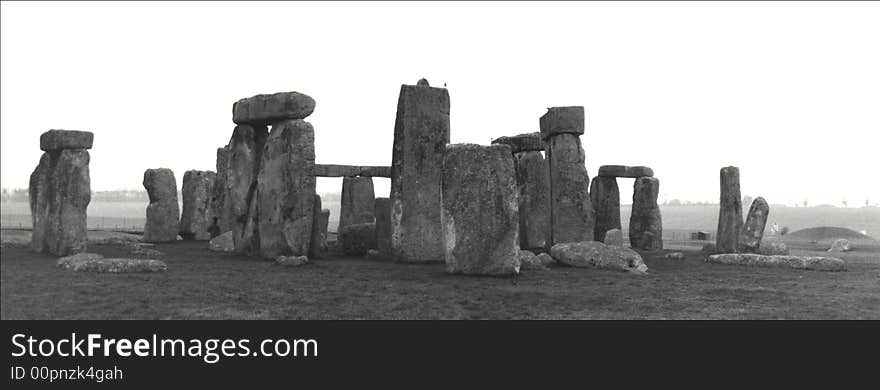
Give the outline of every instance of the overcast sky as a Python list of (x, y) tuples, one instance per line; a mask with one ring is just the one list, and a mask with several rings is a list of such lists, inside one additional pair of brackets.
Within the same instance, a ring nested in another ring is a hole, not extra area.
[[(95, 132), (90, 166), (92, 190), (140, 189), (145, 168), (172, 167), (179, 184), (186, 169), (214, 170), (216, 148), (226, 144), (232, 132), (231, 106), (238, 99), (261, 93), (300, 91), (316, 99), (316, 112), (307, 119), (315, 126), (317, 163), (390, 165), (396, 104), (400, 86), (425, 77), (435, 86), (447, 84), (451, 96), (451, 141), (487, 144), (495, 137), (538, 130), (538, 119), (549, 106), (582, 105), (586, 107), (586, 134), (582, 136), (590, 177), (604, 164), (649, 165), (660, 179), (662, 198), (717, 202), (720, 166), (739, 165), (743, 195), (763, 195), (771, 204), (803, 202), (859, 205), (880, 200), (880, 3), (500, 3), (258, 3), (38, 3), (2, 3), (1, 89), (2, 187), (23, 189), (40, 156), (39, 135), (49, 129), (78, 129)], [(339, 191), (340, 180), (320, 179), (318, 192)], [(620, 180), (622, 198), (628, 204), (632, 180)], [(388, 196), (389, 181), (376, 180), (377, 196)]]

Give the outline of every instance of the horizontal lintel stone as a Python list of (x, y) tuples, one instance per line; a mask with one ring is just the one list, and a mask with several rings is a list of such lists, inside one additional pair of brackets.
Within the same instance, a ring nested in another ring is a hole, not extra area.
[(91, 149), (93, 144), (93, 133), (88, 131), (68, 130), (57, 130), (53, 129), (43, 133), (40, 138), (40, 149), (44, 151), (48, 151), (70, 149)]
[(502, 144), (510, 146), (512, 153), (515, 153), (529, 151), (544, 151), (544, 146), (539, 132), (534, 132), (532, 133), (528, 133), (511, 136), (504, 136), (492, 140), (492, 144)]
[(598, 176), (609, 177), (623, 177), (628, 178), (649, 177), (653, 177), (654, 174), (652, 168), (644, 166), (635, 166), (613, 165), (602, 165), (598, 171)]
[(387, 166), (354, 166), (344, 165), (322, 164), (315, 164), (314, 169), (315, 176), (320, 177), (350, 177), (354, 176), (369, 177), (382, 177), (391, 178), (391, 167)]

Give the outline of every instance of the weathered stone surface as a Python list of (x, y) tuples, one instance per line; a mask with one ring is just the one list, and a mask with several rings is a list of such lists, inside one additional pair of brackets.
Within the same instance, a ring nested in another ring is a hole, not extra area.
[(182, 188), (183, 208), (180, 219), (179, 228), (179, 234), (186, 240), (210, 240), (211, 236), (209, 230), (211, 223), (211, 197), (216, 176), (215, 172), (209, 171), (190, 170), (185, 173)]
[(455, 144), (447, 146), (443, 159), (442, 200), (442, 216), (446, 266), (447, 272), (454, 273), (485, 275), (515, 274), (519, 272), (518, 219), (518, 192), (514, 176), (513, 159), (509, 147), (505, 145), (484, 146), (471, 144)]
[(233, 104), (233, 123), (240, 124), (265, 125), (285, 120), (300, 119), (306, 118), (314, 111), (316, 102), (310, 96), (297, 92), (282, 92), (273, 94), (262, 94), (240, 100)]
[(376, 226), (376, 231), (377, 249), (383, 256), (390, 256), (391, 252), (391, 203), (389, 198), (376, 198), (374, 211)]
[(211, 196), (210, 209), (210, 225), (208, 230), (212, 237), (215, 237), (222, 233), (227, 232), (232, 230), (231, 215), (226, 203), (227, 181), (227, 172), (229, 165), (229, 158), (231, 153), (229, 147), (217, 148), (216, 167), (216, 174)]
[(309, 263), (309, 258), (306, 256), (277, 256), (275, 259), (275, 263), (282, 266), (292, 267), (305, 265)]
[(739, 241), (743, 225), (741, 197), (739, 175), (739, 170), (737, 167), (729, 166), (720, 169), (720, 206), (718, 224), (716, 239), (716, 246), (719, 253), (735, 253), (739, 251)]
[(61, 258), (57, 263), (57, 267), (76, 272), (117, 273), (140, 273), (163, 272), (167, 271), (167, 265), (159, 260), (147, 259), (109, 258), (99, 258), (92, 257), (79, 259)]
[(758, 254), (767, 255), (789, 255), (790, 253), (789, 249), (785, 243), (777, 240), (763, 240), (760, 245), (757, 252)]
[(343, 252), (348, 255), (364, 255), (370, 249), (376, 249), (376, 225), (374, 221), (369, 223), (362, 223), (349, 225), (339, 230), (338, 240)]
[(653, 171), (650, 167), (640, 166), (609, 165), (604, 165), (599, 167), (598, 176), (604, 177), (623, 177), (628, 178), (651, 177), (654, 175)]
[(340, 203), (340, 216), (338, 230), (340, 230), (346, 226), (353, 224), (371, 222), (375, 221), (375, 201), (374, 188), (372, 178), (366, 177), (343, 177), (342, 188)]
[(543, 265), (548, 266), (556, 263), (556, 261), (550, 254), (546, 253), (541, 253), (536, 256), (539, 262)]
[(628, 248), (607, 245), (603, 243), (594, 241), (583, 241), (585, 242), (563, 243), (554, 245), (550, 251), (550, 255), (557, 261), (565, 265), (576, 267), (608, 269), (624, 271), (641, 274), (647, 272), (647, 267), (638, 253)]
[(426, 87), (430, 86), (429, 82), (424, 78), (423, 78), (419, 80), (418, 79), (417, 86), (422, 87)]
[(289, 120), (277, 123), (273, 126), (266, 142), (257, 183), (257, 203), (259, 252), (262, 257), (271, 259), (281, 255), (303, 256), (308, 254), (310, 238), (312, 233), (313, 207), (316, 182), (313, 172), (315, 154), (314, 145), (314, 131), (312, 125), (302, 120)]
[(521, 270), (544, 270), (548, 269), (548, 265), (555, 261), (548, 255), (542, 257), (536, 256), (533, 252), (526, 250), (520, 250), (519, 255), (520, 266)]
[(516, 177), (516, 182), (519, 194), (519, 242), (520, 248), (529, 249), (546, 248), (549, 241), (550, 215), (550, 178), (548, 164), (540, 152), (536, 151), (514, 153), (513, 157)]
[(513, 136), (503, 136), (492, 140), (491, 144), (502, 144), (510, 146), (512, 153), (517, 154), (515, 153), (534, 151), (543, 151), (544, 147), (540, 132), (534, 132), (532, 133), (526, 133)]
[(612, 177), (595, 176), (592, 180), (590, 186), (590, 194), (591, 202), (595, 212), (595, 222), (593, 239), (596, 241), (604, 241), (607, 231), (615, 229), (621, 229), (620, 210), (620, 197), (618, 185), (616, 179)]
[(392, 255), (395, 260), (406, 262), (439, 262), (444, 260), (444, 252), (440, 211), (440, 190), (441, 170), (445, 145), (450, 142), (449, 95), (447, 89), (424, 86), (401, 85), (395, 125), (392, 159), (391, 186)]
[(632, 209), (629, 227), (630, 246), (635, 249), (652, 250), (659, 250), (663, 248), (662, 235), (662, 220), (660, 210), (657, 201), (659, 190), (659, 179), (652, 177), (640, 177), (635, 180), (634, 188)]
[(179, 227), (179, 206), (177, 198), (176, 181), (172, 170), (165, 168), (147, 169), (144, 174), (143, 185), (148, 193), (150, 203), (147, 207), (143, 241), (148, 242), (167, 242), (176, 241)]
[(313, 212), (312, 232), (309, 245), (310, 247), (308, 257), (315, 259), (323, 258), (325, 255), (327, 250), (326, 241), (330, 210), (322, 209), (322, 201), (320, 196), (315, 194), (312, 208)]
[(550, 244), (569, 242), (576, 242), (594, 240), (594, 225), (595, 213), (590, 200), (589, 187), (590, 181), (585, 165), (585, 156), (579, 136), (575, 134), (562, 133), (552, 136), (547, 141), (547, 157), (550, 174), (550, 210), (551, 215)]
[(345, 177), (350, 176), (373, 177), (391, 177), (391, 166), (356, 166), (342, 165), (320, 164), (315, 164), (315, 176), (320, 177)]
[(233, 252), (235, 249), (232, 231), (228, 231), (211, 239), (208, 246), (209, 250), (217, 252)]
[(622, 231), (618, 228), (619, 229), (613, 229), (606, 231), (605, 235), (603, 238), (602, 242), (610, 246), (615, 246), (624, 247), (624, 239)]
[(828, 252), (845, 252), (851, 250), (851, 246), (850, 242), (846, 239), (841, 238), (834, 241), (828, 250)]
[(765, 228), (769, 213), (769, 205), (763, 197), (758, 197), (753, 200), (745, 222), (741, 231), (741, 236), (739, 240), (740, 252), (749, 253), (757, 253), (764, 235)]
[(257, 216), (256, 202), (257, 178), (260, 168), (264, 146), (268, 135), (267, 128), (263, 126), (237, 125), (234, 130), (228, 146), (229, 150), (229, 159), (226, 177), (226, 190), (225, 207), (228, 211), (232, 228), (236, 251), (240, 253), (256, 253), (259, 248), (259, 242), (256, 238)]
[(685, 259), (685, 255), (681, 252), (673, 252), (664, 255), (664, 258), (669, 259), (676, 260), (680, 260)]
[(56, 263), (58, 267), (64, 268), (75, 262), (79, 262), (91, 260), (95, 260), (104, 258), (104, 256), (100, 254), (83, 252), (63, 257), (58, 259)]
[(29, 190), (29, 198), (32, 217), (33, 229), (31, 244), (32, 249), (39, 252), (45, 252), (60, 256), (86, 251), (87, 242), (86, 223), (86, 212), (91, 196), (89, 170), (90, 153), (83, 149), (65, 149), (59, 151), (45, 152), (38, 166), (30, 177)]
[(540, 119), (540, 131), (541, 137), (545, 140), (552, 136), (560, 134), (572, 134), (576, 136), (584, 134), (585, 126), (584, 106), (570, 106), (568, 107), (551, 107)]
[(67, 130), (50, 130), (41, 134), (40, 141), (40, 148), (44, 151), (55, 151), (67, 149), (91, 149), (93, 144), (93, 133), (87, 131)]
[(845, 266), (844, 261), (838, 258), (828, 257), (795, 256), (777, 255), (770, 256), (755, 254), (727, 253), (708, 256), (706, 261), (712, 263), (744, 265), (766, 267), (784, 267), (809, 270), (826, 271), (845, 271)]

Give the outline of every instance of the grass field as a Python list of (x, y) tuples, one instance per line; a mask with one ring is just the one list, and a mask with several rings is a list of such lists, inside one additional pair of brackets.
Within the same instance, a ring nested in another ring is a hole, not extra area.
[[(68, 272), (55, 267), (56, 258), (20, 248), (3, 247), (0, 259), (0, 319), (681, 319), (880, 319), (880, 247), (861, 246), (858, 250), (840, 255), (847, 261), (847, 272), (822, 272), (785, 269), (756, 268), (705, 263), (694, 242), (667, 243), (669, 247), (685, 249), (686, 260), (666, 260), (661, 253), (643, 253), (650, 274), (641, 276), (602, 270), (554, 267), (547, 271), (526, 271), (518, 277), (500, 278), (446, 275), (442, 264), (412, 265), (373, 261), (353, 257), (337, 256), (298, 268), (283, 268), (269, 261), (207, 251), (205, 242), (181, 242), (157, 245), (170, 269), (162, 274), (101, 274)], [(129, 256), (124, 248), (111, 245), (92, 245), (89, 250), (109, 256)], [(822, 255), (820, 243), (791, 243), (795, 253)]]

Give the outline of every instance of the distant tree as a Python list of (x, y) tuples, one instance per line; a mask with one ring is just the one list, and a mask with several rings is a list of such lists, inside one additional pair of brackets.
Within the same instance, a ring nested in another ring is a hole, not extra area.
[(672, 199), (668, 204), (672, 206), (680, 206), (682, 203), (679, 199), (675, 198), (677, 199)]
[(783, 236), (787, 234), (790, 230), (789, 227), (785, 226), (783, 226), (783, 227), (779, 229), (779, 235)]

